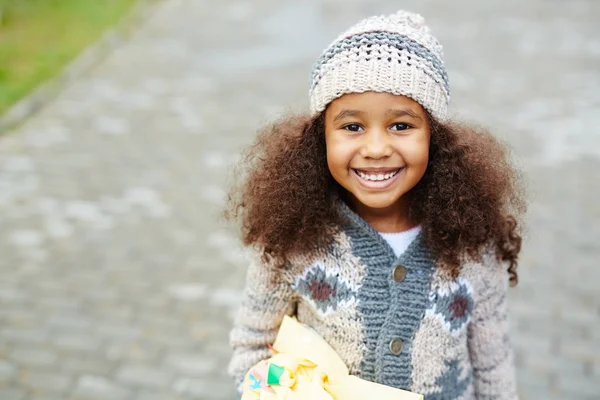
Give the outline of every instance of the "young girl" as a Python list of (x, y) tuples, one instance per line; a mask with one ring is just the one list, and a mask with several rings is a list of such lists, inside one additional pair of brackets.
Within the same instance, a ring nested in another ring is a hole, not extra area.
[(367, 18), (351, 28), (325, 49), (313, 69), (310, 93), (311, 115), (284, 118), (261, 132), (241, 163), (248, 173), (232, 191), (229, 216), (240, 220), (244, 243), (258, 250), (256, 260), (249, 268), (244, 300), (230, 337), (234, 351), (229, 370), (239, 384), (252, 365), (271, 356), (270, 349), (285, 315), (293, 315), (314, 329), (335, 349), (353, 374), (370, 381), (423, 394), (426, 399), (517, 399), (517, 394), (507, 319), (507, 287), (517, 282), (516, 265), (521, 242), (517, 221), (524, 209), (516, 173), (508, 160), (506, 148), (483, 130), (445, 120), (450, 91), (440, 45), (419, 15), (400, 11), (392, 16)]

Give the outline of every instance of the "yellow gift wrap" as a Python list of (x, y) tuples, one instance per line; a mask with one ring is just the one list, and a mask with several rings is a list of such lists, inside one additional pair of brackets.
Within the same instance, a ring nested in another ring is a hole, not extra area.
[(376, 399), (405, 400), (422, 400), (423, 396), (418, 394), (363, 380), (355, 376), (349, 375), (348, 369), (337, 353), (313, 330), (301, 324), (296, 319), (285, 316), (273, 347), (275, 355), (268, 360), (262, 361), (251, 368), (244, 380), (242, 400), (351, 400)]

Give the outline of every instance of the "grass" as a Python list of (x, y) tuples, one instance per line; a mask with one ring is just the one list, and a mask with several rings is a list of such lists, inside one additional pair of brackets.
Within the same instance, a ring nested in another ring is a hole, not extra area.
[(107, 28), (113, 26), (127, 14), (136, 0), (0, 0), (0, 115), (6, 111), (10, 106), (29, 93), (37, 86), (55, 75), (70, 61), (87, 46), (97, 40)]

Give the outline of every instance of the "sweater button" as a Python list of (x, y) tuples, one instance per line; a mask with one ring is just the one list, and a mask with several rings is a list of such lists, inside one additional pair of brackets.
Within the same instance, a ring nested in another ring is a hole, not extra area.
[(394, 281), (398, 282), (402, 282), (406, 279), (407, 271), (405, 267), (401, 265), (397, 265), (393, 271), (392, 278), (393, 276)]
[(395, 355), (399, 355), (402, 351), (403, 345), (403, 340), (398, 338), (391, 341), (389, 345), (390, 352)]

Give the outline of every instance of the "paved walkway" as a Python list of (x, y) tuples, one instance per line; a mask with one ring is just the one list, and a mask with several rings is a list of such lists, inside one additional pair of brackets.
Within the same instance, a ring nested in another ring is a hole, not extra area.
[[(259, 125), (286, 109), (306, 106), (307, 81), (312, 62), (337, 33), (366, 14), (394, 12), (397, 1), (305, 0), (300, 2), (168, 0), (133, 39), (90, 73), (65, 90), (54, 103), (15, 132), (0, 140), (0, 399), (144, 399), (234, 399), (234, 394), (224, 371), (229, 356), (226, 338), (244, 277), (244, 261), (235, 241), (218, 223), (217, 216), (232, 161)], [(475, 1), (405, 0), (402, 7), (423, 12), (444, 44), (454, 91), (453, 106), (463, 117), (490, 125), (515, 148), (531, 188), (530, 230), (522, 259), (520, 287), (512, 292), (514, 339), (518, 352), (520, 386), (523, 399), (600, 399), (600, 244), (600, 183), (597, 172), (600, 168), (600, 27), (600, 3), (594, 0)]]

